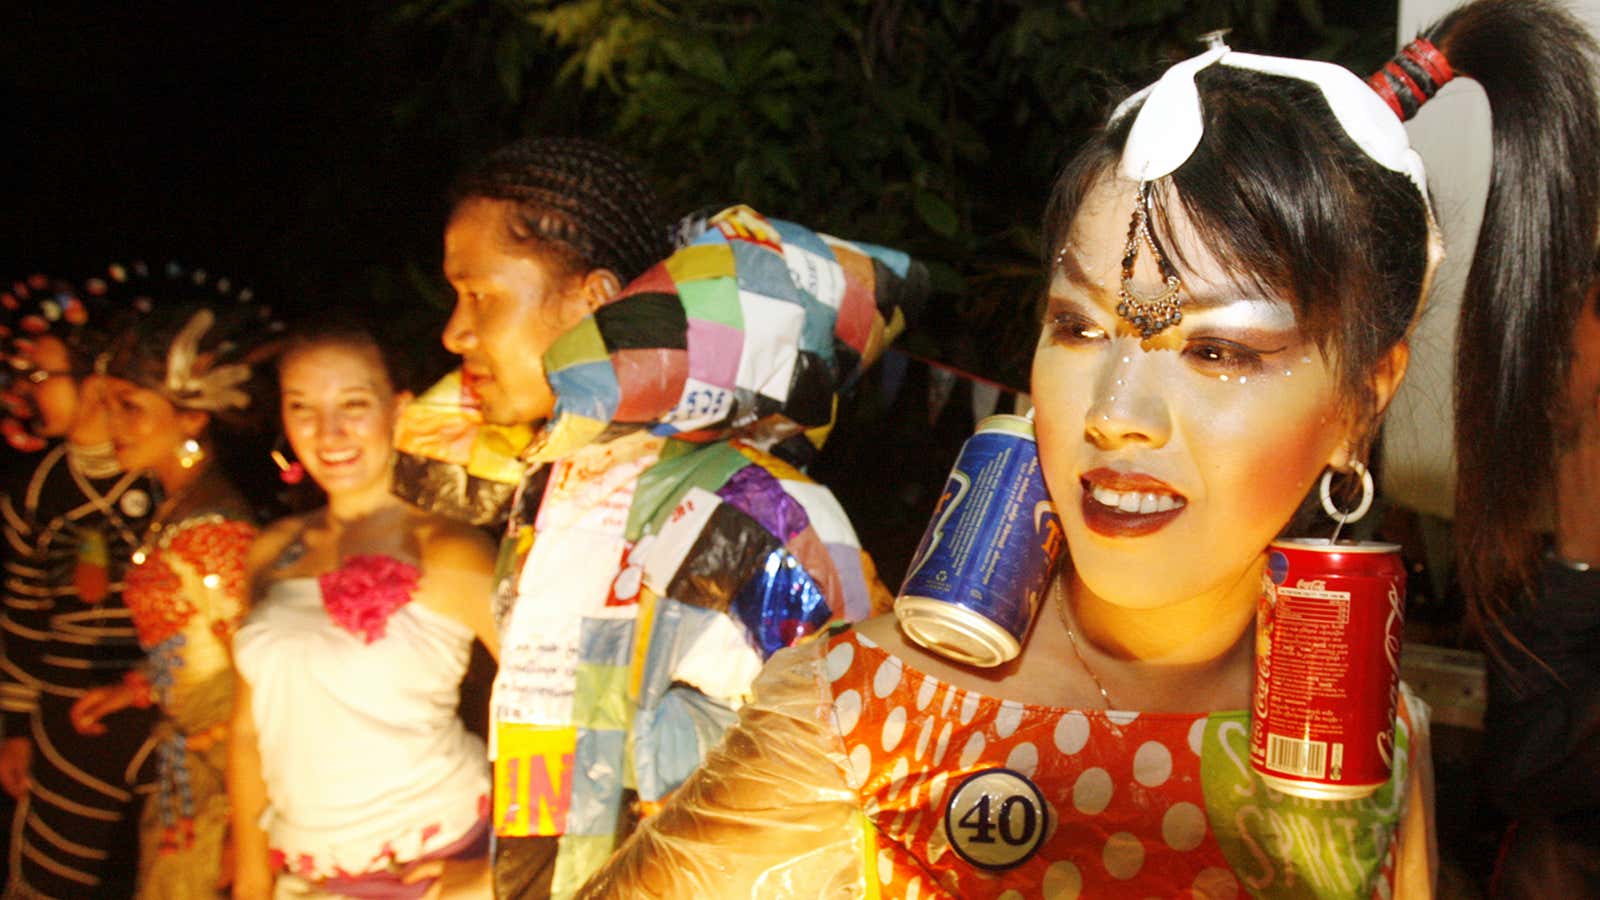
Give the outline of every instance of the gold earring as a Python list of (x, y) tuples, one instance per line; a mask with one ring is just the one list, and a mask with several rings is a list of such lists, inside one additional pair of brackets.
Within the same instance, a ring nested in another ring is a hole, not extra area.
[(206, 453), (201, 444), (195, 438), (187, 438), (179, 446), (176, 453), (179, 464), (186, 470), (194, 467), (204, 460)]

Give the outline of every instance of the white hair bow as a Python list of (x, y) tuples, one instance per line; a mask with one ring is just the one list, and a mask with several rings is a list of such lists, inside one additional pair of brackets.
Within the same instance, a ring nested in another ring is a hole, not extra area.
[(1220, 42), (1206, 52), (1172, 66), (1157, 81), (1125, 100), (1111, 115), (1113, 124), (1143, 101), (1129, 132), (1118, 171), (1124, 176), (1143, 183), (1174, 173), (1192, 154), (1204, 134), (1201, 105), (1195, 79), (1198, 72), (1215, 64), (1315, 83), (1346, 134), (1373, 160), (1389, 170), (1406, 175), (1427, 202), (1426, 173), (1421, 157), (1411, 148), (1408, 135), (1399, 119), (1367, 83), (1343, 67), (1331, 63), (1234, 52)]

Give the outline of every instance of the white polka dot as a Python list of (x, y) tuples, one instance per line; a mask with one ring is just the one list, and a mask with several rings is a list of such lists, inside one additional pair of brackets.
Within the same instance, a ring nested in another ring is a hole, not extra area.
[(1202, 754), (1204, 737), (1207, 721), (1207, 716), (1200, 716), (1191, 726), (1188, 733), (1188, 744), (1190, 748), (1197, 756)]
[(852, 689), (839, 694), (835, 699), (833, 707), (839, 732), (843, 736), (848, 736), (858, 724), (862, 707), (862, 701), (859, 693)]
[(1211, 867), (1201, 871), (1196, 877), (1192, 885), (1194, 892), (1206, 900), (1231, 900), (1239, 895), (1239, 885), (1233, 874), (1227, 869), (1219, 867)]
[(850, 641), (845, 641), (838, 644), (829, 651), (825, 659), (825, 671), (829, 681), (837, 681), (848, 671), (853, 660), (854, 646)]
[(1096, 767), (1085, 770), (1078, 778), (1073, 787), (1073, 802), (1076, 809), (1086, 815), (1096, 815), (1103, 811), (1110, 803), (1113, 791), (1113, 782), (1110, 775), (1104, 769)]
[(1202, 810), (1194, 804), (1186, 802), (1179, 802), (1170, 807), (1162, 819), (1162, 834), (1166, 843), (1175, 850), (1185, 852), (1193, 850), (1203, 842), (1207, 828), (1205, 816)]
[(915, 758), (919, 760), (924, 758), (928, 750), (932, 735), (932, 730), (935, 720), (930, 717), (923, 717), (915, 748)]
[(1142, 844), (1137, 837), (1128, 832), (1119, 832), (1108, 837), (1102, 855), (1102, 860), (1109, 874), (1120, 880), (1127, 880), (1137, 875), (1145, 860), (1145, 851)]
[(1147, 787), (1157, 787), (1166, 782), (1171, 775), (1173, 764), (1172, 755), (1165, 746), (1155, 741), (1149, 741), (1140, 746), (1134, 755), (1133, 772), (1135, 780)]
[(937, 864), (949, 849), (948, 837), (942, 825), (935, 828), (928, 839), (926, 857), (929, 864)]
[(1057, 748), (1064, 753), (1075, 754), (1085, 746), (1089, 738), (1090, 728), (1087, 717), (1077, 712), (1068, 712), (1061, 717), (1056, 726), (1054, 733), (1054, 741)]
[(938, 682), (931, 678), (924, 677), (918, 690), (916, 701), (916, 706), (918, 710), (922, 710), (926, 708), (932, 700), (938, 687)]
[(905, 757), (897, 757), (889, 774), (889, 781), (886, 787), (886, 798), (891, 800), (899, 796), (905, 787), (907, 777), (909, 773), (909, 765)]
[(915, 835), (919, 833), (923, 818), (923, 811), (919, 809), (910, 819), (906, 824), (903, 834), (910, 835)]
[(870, 773), (872, 761), (871, 751), (864, 745), (857, 745), (850, 751), (846, 775), (849, 786), (853, 789), (859, 789), (865, 782)]
[[(927, 806), (932, 807), (937, 807), (941, 801), (948, 782), (948, 773), (940, 772), (929, 781), (928, 790), (928, 799)], [(942, 833), (942, 827), (934, 832), (934, 838), (939, 838)]]
[(939, 713), (941, 717), (947, 717), (956, 692), (954, 688), (947, 686), (944, 692)]
[(1008, 737), (1016, 731), (1020, 724), (1023, 713), (1023, 707), (1010, 701), (1006, 701), (1001, 704), (995, 719), (995, 726), (997, 735), (1002, 738)]
[(970, 723), (978, 711), (979, 705), (979, 695), (970, 692), (965, 694), (962, 704), (959, 716), (959, 720), (961, 724), (965, 725)]
[(1130, 724), (1138, 718), (1139, 712), (1135, 710), (1108, 710), (1105, 715), (1108, 720), (1117, 725), (1126, 725)]
[(879, 851), (877, 859), (878, 878), (881, 884), (886, 886), (891, 884), (893, 876), (892, 858), (887, 848)]
[(904, 896), (906, 900), (918, 900), (922, 886), (922, 882), (920, 876), (912, 879), (907, 885)]
[(1039, 760), (1038, 749), (1030, 742), (1023, 742), (1015, 746), (1008, 755), (1005, 766), (1031, 779), (1035, 775)]
[(986, 740), (982, 732), (973, 733), (964, 746), (960, 757), (959, 766), (963, 769), (972, 767), (977, 761), (986, 747)]
[(946, 722), (940, 732), (931, 762), (936, 766), (941, 764), (947, 751), (952, 730), (952, 723)]
[(1055, 861), (1047, 868), (1042, 881), (1042, 900), (1075, 900), (1080, 896), (1082, 889), (1082, 876), (1076, 865), (1069, 861)]
[(874, 693), (880, 698), (886, 697), (893, 692), (900, 682), (902, 676), (903, 668), (901, 661), (894, 657), (888, 657), (878, 668), (874, 676), (873, 685)]
[(881, 735), (883, 751), (887, 752), (891, 751), (898, 746), (904, 735), (907, 717), (904, 707), (896, 706), (885, 718)]

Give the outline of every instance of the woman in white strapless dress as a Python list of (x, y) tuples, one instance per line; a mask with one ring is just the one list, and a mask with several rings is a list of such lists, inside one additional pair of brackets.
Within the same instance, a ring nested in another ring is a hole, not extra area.
[(483, 742), (467, 732), (457, 714), (459, 686), (476, 636), (497, 651), (488, 602), (494, 554), (488, 537), (469, 527), (424, 512), (390, 495), (392, 425), (402, 402), (376, 341), (360, 331), (332, 331), (292, 341), (279, 363), (284, 431), (304, 470), (327, 492), (328, 506), (269, 525), (253, 547), (249, 561), (255, 603), (234, 641), (239, 674), (229, 777), (234, 809), (235, 898), (490, 896), (487, 855), (489, 775)]

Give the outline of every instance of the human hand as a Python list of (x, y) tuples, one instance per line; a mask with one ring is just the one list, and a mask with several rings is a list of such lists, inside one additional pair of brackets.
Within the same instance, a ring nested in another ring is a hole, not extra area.
[(91, 689), (72, 706), (69, 716), (73, 726), (81, 735), (98, 736), (107, 732), (101, 720), (112, 714), (135, 705), (136, 697), (135, 691), (126, 684), (114, 684)]
[(11, 737), (0, 741), (0, 786), (13, 798), (20, 799), (27, 791), (29, 784), (28, 774), (31, 762), (32, 750), (31, 738), (23, 737)]

